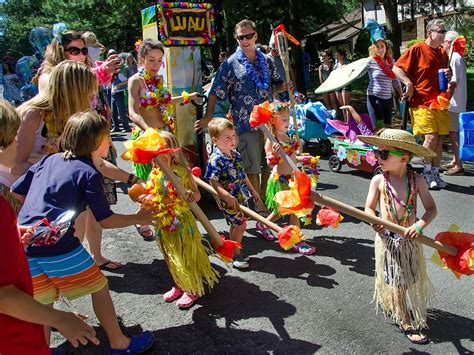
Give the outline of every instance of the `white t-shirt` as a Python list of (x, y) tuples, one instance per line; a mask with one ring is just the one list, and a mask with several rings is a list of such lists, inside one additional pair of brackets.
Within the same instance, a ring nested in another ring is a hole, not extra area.
[(452, 77), (451, 81), (456, 82), (456, 87), (453, 96), (450, 101), (449, 111), (458, 113), (466, 111), (467, 101), (467, 75), (466, 64), (464, 59), (458, 52), (453, 52), (450, 64), (452, 71)]

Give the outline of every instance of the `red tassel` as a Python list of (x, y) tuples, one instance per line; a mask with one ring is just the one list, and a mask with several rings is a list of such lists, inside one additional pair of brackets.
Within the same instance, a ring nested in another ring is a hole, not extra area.
[(236, 247), (241, 249), (241, 245), (239, 242), (228, 240), (225, 239), (223, 235), (220, 236), (223, 241), (223, 245), (220, 246), (216, 248), (216, 252), (224, 262), (228, 263), (232, 261), (234, 257), (234, 251)]

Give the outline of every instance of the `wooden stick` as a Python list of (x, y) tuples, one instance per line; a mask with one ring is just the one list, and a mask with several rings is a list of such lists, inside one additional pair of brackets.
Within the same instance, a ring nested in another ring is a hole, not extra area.
[[(215, 248), (224, 244), (219, 234), (215, 228), (211, 223), (205, 214), (195, 201), (191, 203), (189, 203), (189, 207), (195, 216), (200, 222), (210, 236), (214, 248)], [(186, 194), (186, 190), (182, 184), (180, 183), (179, 179), (165, 162), (162, 161), (162, 157), (158, 156), (155, 160), (158, 164), (165, 175), (171, 182), (181, 197), (185, 199)]]
[[(247, 215), (253, 219), (265, 225), (269, 228), (278, 233), (283, 229), (276, 224), (266, 219), (256, 212), (245, 206), (239, 204), (239, 208)], [(217, 191), (213, 187), (202, 180), (199, 177), (193, 176), (195, 181), (200, 187), (218, 197)]]
[[(312, 190), (311, 195), (311, 199), (319, 205), (325, 205), (333, 208), (341, 212), (368, 223), (371, 224), (379, 224), (384, 226), (388, 230), (403, 236), (406, 230), (406, 228), (372, 215), (336, 200), (322, 195)], [(457, 248), (439, 242), (422, 235), (414, 239), (414, 240), (431, 247), (454, 256), (456, 256), (458, 252)]]

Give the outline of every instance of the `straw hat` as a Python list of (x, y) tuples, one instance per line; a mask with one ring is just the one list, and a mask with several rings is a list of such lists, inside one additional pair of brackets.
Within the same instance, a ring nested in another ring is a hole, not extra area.
[(356, 137), (361, 141), (368, 144), (375, 146), (385, 145), (401, 149), (409, 152), (417, 156), (424, 157), (435, 157), (437, 153), (416, 143), (415, 137), (413, 135), (406, 131), (398, 129), (381, 129), (376, 136), (364, 136), (360, 135)]
[(83, 33), (82, 38), (84, 41), (86, 46), (91, 47), (95, 47), (104, 49), (106, 47), (105, 46), (98, 42), (96, 35), (92, 32), (91, 31), (87, 31)]

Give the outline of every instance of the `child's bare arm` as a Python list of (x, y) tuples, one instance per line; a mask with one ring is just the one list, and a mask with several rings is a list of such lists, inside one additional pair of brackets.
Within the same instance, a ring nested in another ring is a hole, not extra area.
[(219, 181), (215, 179), (211, 179), (209, 180), (211, 185), (216, 191), (220, 200), (224, 201), (227, 206), (232, 209), (238, 209), (239, 205), (239, 204), (236, 198), (223, 188)]
[(355, 121), (358, 123), (362, 122), (362, 118), (361, 117), (355, 109), (350, 105), (346, 105), (339, 108), (342, 110), (348, 110), (351, 114)]
[(428, 189), (428, 187), (425, 181), (421, 176), (417, 174), (416, 176), (417, 188), (421, 201), (425, 210), (425, 212), (419, 221), (416, 222), (422, 231), (428, 224), (430, 224), (437, 215), (437, 208), (435, 202)]
[[(376, 217), (376, 210), (380, 197), (380, 187), (382, 176), (380, 174), (373, 177), (370, 184), (365, 206), (365, 212), (370, 214)], [(381, 225), (372, 225), (372, 227), (376, 232), (381, 233), (385, 228)]]
[(190, 170), (188, 169), (187, 169), (189, 181), (190, 181), (190, 188), (187, 192), (188, 195), (192, 195), (193, 196), (188, 196), (187, 201), (190, 202), (198, 202), (201, 198), (200, 190), (199, 189), (196, 182), (195, 181)]
[(254, 201), (257, 202), (260, 200), (260, 196), (258, 192), (256, 191), (247, 175), (246, 174), (245, 181)]

